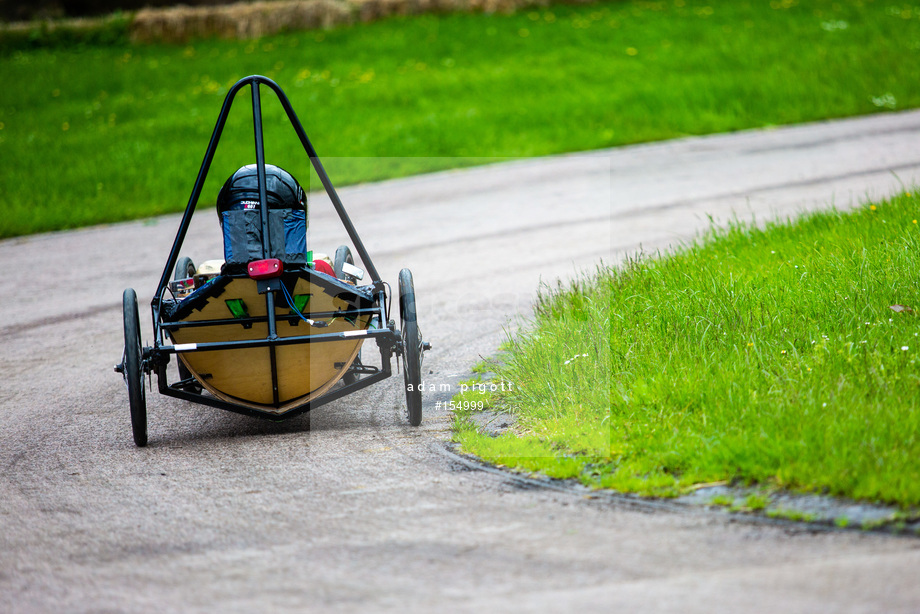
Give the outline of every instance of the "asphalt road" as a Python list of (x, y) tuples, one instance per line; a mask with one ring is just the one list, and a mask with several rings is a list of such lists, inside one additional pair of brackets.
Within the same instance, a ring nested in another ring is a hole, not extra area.
[[(518, 485), (497, 475), (468, 470), (439, 451), (449, 436), (450, 415), (434, 406), (447, 392), (427, 396), (423, 427), (407, 427), (397, 377), (313, 412), (311, 431), (302, 419), (275, 424), (149, 394), (150, 446), (139, 450), (132, 445), (125, 387), (111, 368), (122, 353), (121, 292), (130, 285), (148, 305), (179, 219), (171, 217), (0, 242), (0, 612), (131, 612), (374, 611), (915, 612), (920, 610), (920, 539), (741, 522), (715, 511), (652, 511)], [(688, 240), (714, 220), (766, 220), (826, 206), (849, 207), (920, 182), (920, 113), (899, 113), (840, 122), (709, 137), (504, 164), (343, 189), (341, 195), (382, 275), (393, 284), (404, 265), (414, 271), (422, 331), (435, 348), (426, 355), (425, 382), (445, 388), (456, 384), (479, 358), (490, 354), (528, 311), (537, 288), (641, 250), (665, 250)], [(209, 210), (197, 218), (184, 253), (198, 261), (221, 254), (216, 218)], [(311, 244), (331, 253), (344, 237), (322, 197), (311, 208)]]

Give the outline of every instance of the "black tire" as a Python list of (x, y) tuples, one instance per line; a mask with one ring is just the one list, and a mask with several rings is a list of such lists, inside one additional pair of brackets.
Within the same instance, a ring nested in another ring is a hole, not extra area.
[(143, 357), (137, 300), (135, 291), (129, 288), (124, 291), (123, 300), (125, 347), (124, 354), (123, 371), (128, 390), (131, 420), (134, 441), (139, 448), (147, 445), (147, 415), (144, 382)]
[(193, 277), (197, 270), (190, 257), (182, 257), (178, 259), (173, 280), (185, 279)]
[[(350, 275), (345, 274), (342, 266), (346, 263), (354, 265), (354, 259), (349, 247), (345, 245), (341, 245), (337, 249), (335, 253), (333, 270), (336, 278), (347, 281), (355, 282), (356, 280)], [(350, 385), (358, 381), (359, 375), (347, 371), (342, 380), (345, 385)], [(360, 350), (353, 364), (361, 364)]]
[[(353, 277), (344, 273), (343, 268), (343, 264), (348, 263), (354, 265), (354, 261), (353, 256), (349, 247), (345, 245), (341, 245), (336, 250), (333, 263), (334, 274), (337, 279), (348, 281), (355, 281)], [(346, 372), (342, 379), (344, 385), (350, 385), (354, 383), (359, 379), (357, 374)], [(361, 364), (360, 351), (353, 364)]]
[[(180, 257), (177, 263), (174, 275), (174, 280), (186, 279), (194, 276), (197, 270), (191, 258), (187, 257)], [(179, 380), (183, 381), (191, 379), (193, 375), (180, 359), (176, 356), (179, 376)], [(200, 385), (194, 384), (183, 387), (187, 390), (197, 393), (201, 393), (202, 389)]]
[(354, 265), (354, 260), (350, 249), (347, 245), (342, 245), (337, 248), (334, 259), (334, 266), (333, 266), (335, 277), (338, 279), (349, 281), (356, 281), (352, 276), (346, 275), (343, 271), (343, 265), (346, 263)]
[(421, 425), (422, 417), (421, 375), (423, 347), (422, 337), (418, 325), (413, 278), (410, 269), (402, 269), (399, 274), (399, 306), (400, 310), (403, 368), (407, 406), (407, 417), (410, 425), (415, 426)]

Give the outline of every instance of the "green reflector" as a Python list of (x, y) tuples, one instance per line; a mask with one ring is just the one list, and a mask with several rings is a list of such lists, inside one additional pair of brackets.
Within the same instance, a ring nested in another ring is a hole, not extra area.
[(245, 318), (249, 316), (247, 308), (243, 300), (241, 299), (227, 299), (225, 302), (234, 318), (240, 319), (241, 318)]
[[(293, 296), (294, 302), (296, 308), (298, 312), (304, 313), (306, 307), (311, 297), (311, 294), (298, 294)], [(292, 315), (294, 312), (292, 309)]]

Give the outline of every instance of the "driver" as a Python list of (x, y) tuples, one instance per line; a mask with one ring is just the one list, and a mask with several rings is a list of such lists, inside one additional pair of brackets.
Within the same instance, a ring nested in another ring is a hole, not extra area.
[[(243, 264), (262, 257), (261, 246), (261, 218), (254, 213), (259, 211), (259, 192), (258, 169), (257, 164), (249, 164), (238, 169), (224, 183), (218, 195), (216, 207), (224, 235), (225, 262), (232, 264)], [(275, 165), (265, 163), (265, 192), (269, 209), (278, 212), (283, 223), (284, 244), (282, 260), (287, 264), (306, 264), (306, 258), (312, 255), (307, 250), (306, 239), (307, 217), (307, 199), (304, 191), (292, 174)], [(314, 270), (334, 276), (333, 266), (326, 259), (318, 258), (313, 262)], [(276, 244), (280, 250), (280, 242), (272, 231), (272, 257), (277, 257)], [(276, 225), (270, 219), (270, 227), (274, 232)]]

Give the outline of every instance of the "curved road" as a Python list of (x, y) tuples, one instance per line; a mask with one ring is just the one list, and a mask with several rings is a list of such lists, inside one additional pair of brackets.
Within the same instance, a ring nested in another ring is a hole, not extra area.
[[(0, 612), (433, 611), (845, 612), (920, 611), (920, 539), (735, 521), (723, 514), (698, 510), (650, 512), (552, 491), (523, 488), (496, 474), (471, 471), (438, 451), (450, 434), (450, 415), (433, 406), (447, 391), (426, 396), (425, 422), (416, 430), (405, 425), (399, 378), (316, 410), (309, 432), (301, 419), (275, 425), (150, 394), (150, 447), (137, 450), (131, 440), (126, 391), (112, 367), (122, 354), (120, 292), (132, 285), (148, 305), (179, 220), (178, 216), (0, 242)], [(383, 277), (393, 283), (401, 266), (414, 270), (422, 330), (435, 347), (425, 358), (426, 383), (454, 387), (480, 357), (489, 355), (528, 310), (537, 287), (636, 251), (665, 249), (688, 239), (714, 219), (769, 219), (834, 204), (845, 208), (920, 182), (920, 113), (912, 112), (523, 161), (343, 189), (340, 193)], [(332, 251), (344, 238), (327, 202), (317, 196), (311, 208), (311, 244)], [(199, 261), (221, 253), (215, 218), (209, 209), (196, 219), (185, 253)]]

